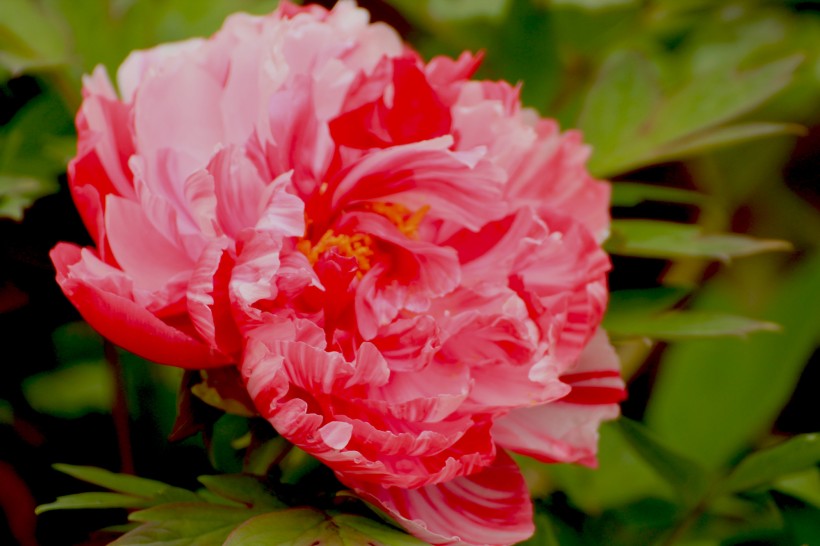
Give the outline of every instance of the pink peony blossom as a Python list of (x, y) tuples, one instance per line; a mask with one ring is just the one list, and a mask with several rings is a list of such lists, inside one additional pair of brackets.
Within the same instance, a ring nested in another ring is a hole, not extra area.
[(118, 70), (119, 97), (102, 68), (85, 80), (83, 105), (78, 115), (79, 151), (69, 168), (71, 191), (97, 249), (61, 243), (52, 252), (60, 286), (89, 323), (114, 342), (158, 363), (193, 368), (238, 364), (255, 405), (281, 435), (330, 466), (344, 484), (397, 519), (410, 532), (432, 544), (507, 545), (526, 539), (533, 531), (531, 502), (522, 478), (507, 450), (545, 460), (595, 465), (598, 424), (617, 415), (624, 392), (615, 355), (599, 325), (606, 305), (608, 258), (599, 246), (608, 230), (609, 185), (593, 179), (584, 168), (588, 153), (577, 132), (560, 133), (556, 123), (520, 106), (518, 89), (502, 82), (470, 81), (480, 59), (465, 53), (458, 59), (436, 58), (426, 64), (385, 24), (369, 24), (367, 12), (344, 0), (332, 10), (283, 4), (270, 17), (232, 16), (215, 36), (133, 53)]

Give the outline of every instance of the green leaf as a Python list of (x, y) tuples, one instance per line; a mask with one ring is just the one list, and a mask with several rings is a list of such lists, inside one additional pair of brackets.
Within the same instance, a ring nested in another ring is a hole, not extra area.
[(657, 438), (642, 425), (634, 421), (622, 417), (618, 422), (621, 433), (636, 452), (662, 477), (677, 491), (683, 501), (690, 506), (696, 503), (704, 493), (709, 483), (709, 477), (704, 470), (695, 462), (679, 454), (672, 451), (661, 443)]
[(478, 17), (484, 17), (492, 19), (499, 17), (503, 12), (510, 0), (428, 0), (428, 8), (430, 16), (438, 20), (453, 20), (466, 19)]
[(675, 340), (735, 336), (741, 336), (760, 331), (779, 331), (778, 324), (755, 320), (745, 317), (716, 312), (702, 311), (669, 311), (653, 315), (631, 316), (627, 319), (616, 320), (610, 319), (604, 322), (605, 329), (614, 337), (646, 337), (654, 339), (670, 341)]
[(612, 164), (618, 164), (615, 155), (630, 157), (637, 154), (628, 148), (639, 143), (636, 138), (642, 138), (647, 129), (645, 125), (661, 99), (661, 95), (656, 67), (642, 55), (634, 52), (620, 51), (612, 55), (603, 65), (586, 98), (578, 123), (585, 139), (593, 148), (593, 154), (589, 164), (590, 169), (594, 174), (608, 173), (613, 170)]
[(358, 546), (366, 544), (372, 546), (423, 546), (425, 543), (403, 532), (360, 516), (346, 515), (336, 515), (332, 517), (310, 508), (298, 508), (258, 516), (241, 525), (225, 541), (224, 546)]
[(797, 436), (776, 446), (753, 453), (744, 459), (721, 485), (720, 491), (726, 493), (740, 492), (768, 484), (783, 476), (813, 467), (820, 462), (820, 434), (814, 433)]
[(252, 417), (258, 414), (243, 384), (238, 371), (232, 365), (208, 370), (200, 370), (202, 381), (191, 387), (191, 392), (205, 403), (231, 414), (243, 417)]
[[(752, 69), (730, 73), (704, 74), (694, 78), (689, 84), (673, 95), (666, 101), (662, 110), (657, 116), (657, 123), (653, 130), (653, 139), (658, 143), (668, 143), (703, 130), (718, 126), (747, 112), (760, 105), (787, 86), (795, 70), (803, 60), (803, 55), (794, 55)], [(717, 67), (722, 73), (726, 67)]]
[(558, 7), (568, 7), (579, 8), (592, 11), (609, 9), (635, 5), (638, 0), (552, 0), (552, 4)]
[(689, 288), (662, 286), (653, 288), (629, 290), (618, 290), (610, 293), (610, 299), (606, 318), (615, 322), (637, 316), (638, 317), (649, 314), (655, 314), (669, 309), (679, 302), (691, 292)]
[(617, 422), (606, 422), (601, 425), (598, 446), (598, 455), (599, 467), (594, 469), (573, 465), (541, 465), (542, 471), (546, 473), (550, 482), (569, 496), (573, 504), (588, 513), (600, 513), (607, 509), (620, 507), (648, 497), (669, 500), (677, 500), (678, 496), (675, 490), (641, 457), (629, 445)]
[(646, 201), (653, 201), (695, 205), (701, 204), (709, 198), (705, 195), (697, 192), (648, 184), (625, 182), (614, 182), (612, 186), (612, 195), (611, 202), (612, 206), (631, 207)]
[(37, 515), (48, 511), (56, 510), (79, 509), (131, 508), (140, 508), (148, 506), (150, 502), (148, 499), (125, 494), (104, 492), (85, 492), (64, 496), (58, 497), (54, 502), (41, 505), (34, 510)]
[[(811, 310), (820, 308), (820, 255), (809, 255), (791, 272), (777, 271), (760, 281), (769, 289), (768, 298), (755, 290), (756, 318), (780, 324), (783, 331), (777, 335), (757, 336), (742, 340), (733, 339), (695, 340), (673, 345), (666, 350), (646, 411), (646, 421), (669, 446), (711, 468), (722, 467), (767, 432), (791, 396), (806, 363), (815, 349), (820, 331), (820, 322), (811, 319)], [(693, 303), (693, 308), (703, 310), (722, 309), (749, 313), (751, 307), (739, 303), (750, 299), (750, 289), (746, 283), (738, 283), (733, 274), (729, 272), (714, 280)]]
[(114, 404), (114, 379), (111, 370), (105, 361), (97, 360), (76, 363), (26, 378), (22, 385), (24, 396), (34, 409), (42, 413), (67, 418), (75, 418), (93, 412), (109, 413)]
[(785, 524), (791, 543), (808, 546), (820, 543), (820, 510), (797, 499), (777, 492), (772, 492), (771, 494), (779, 510)]
[(118, 546), (147, 545), (162, 546), (221, 546), (232, 531), (239, 525), (260, 512), (241, 508), (236, 508), (205, 503), (173, 503), (156, 506), (130, 514), (129, 520), (144, 523), (110, 544)]
[(781, 135), (802, 135), (807, 133), (806, 128), (797, 124), (779, 123), (750, 122), (720, 127), (693, 134), (680, 139), (668, 142), (654, 149), (643, 161), (650, 163), (656, 163), (703, 154), (721, 148), (753, 140)]
[(342, 544), (351, 546), (363, 544), (372, 544), (376, 546), (424, 546), (426, 543), (400, 530), (361, 516), (343, 514), (332, 517), (332, 524), (342, 540)]
[(772, 486), (775, 489), (791, 496), (796, 497), (820, 509), (820, 468), (814, 467), (795, 474), (784, 476), (777, 480)]
[(135, 476), (115, 473), (100, 468), (87, 466), (77, 466), (65, 464), (55, 464), (54, 468), (77, 479), (119, 492), (145, 498), (153, 498), (171, 489), (178, 489), (165, 483)]
[(317, 510), (306, 508), (298, 508), (261, 515), (249, 520), (234, 530), (224, 542), (223, 546), (299, 546), (306, 545), (319, 546), (323, 544), (317, 540), (321, 532), (320, 525), (327, 521), (327, 516)]
[(212, 476), (201, 476), (197, 479), (210, 491), (225, 498), (257, 508), (262, 508), (271, 510), (285, 507), (284, 503), (280, 501), (257, 479), (251, 476), (239, 475), (216, 475)]
[(22, 221), (24, 210), (37, 199), (43, 196), (54, 193), (60, 188), (55, 180), (25, 176), (0, 175), (0, 216)]
[(234, 448), (234, 441), (246, 435), (249, 431), (248, 419), (243, 417), (230, 414), (224, 414), (214, 423), (212, 433), (209, 440), (208, 450), (212, 465), (217, 470), (227, 473), (241, 473), (243, 464), (243, 450)]
[[(698, 74), (675, 86), (676, 92), (661, 93), (658, 77), (661, 63), (636, 53), (623, 51), (615, 54), (603, 65), (587, 97), (578, 123), (594, 151), (588, 167), (597, 176), (608, 177), (650, 164), (683, 157), (754, 139), (800, 131), (794, 125), (778, 123), (747, 123), (729, 126), (723, 125), (754, 109), (786, 87), (793, 73), (802, 60), (802, 56), (792, 56), (747, 70), (724, 66), (716, 67), (714, 74)], [(674, 67), (676, 60), (672, 57), (668, 62)]]
[(699, 257), (728, 261), (732, 258), (747, 256), (769, 251), (787, 251), (791, 249), (791, 245), (785, 241), (753, 238), (748, 236), (733, 234), (706, 235), (698, 226), (678, 223), (646, 220), (617, 220), (612, 222), (612, 235), (605, 245), (608, 251), (614, 254), (639, 257), (672, 259), (690, 257)]

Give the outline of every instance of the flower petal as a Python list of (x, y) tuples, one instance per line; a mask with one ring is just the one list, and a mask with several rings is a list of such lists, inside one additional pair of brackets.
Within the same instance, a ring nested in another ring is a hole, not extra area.
[(509, 456), (503, 452), (499, 452), (494, 462), (480, 472), (435, 485), (430, 485), (416, 489), (384, 488), (377, 485), (352, 481), (347, 483), (364, 499), (375, 504), (393, 517), (412, 534), (432, 544), (456, 544), (464, 546), (509, 546), (525, 540), (533, 534), (532, 506), (527, 488), (518, 468)]
[(132, 300), (120, 294), (101, 290), (96, 279), (85, 279), (74, 276), (71, 268), (82, 259), (80, 249), (73, 245), (61, 243), (51, 251), (51, 257), (57, 270), (57, 280), (66, 295), (87, 322), (103, 336), (125, 349), (154, 362), (186, 368), (203, 368), (225, 365), (230, 360), (184, 331), (165, 322)]

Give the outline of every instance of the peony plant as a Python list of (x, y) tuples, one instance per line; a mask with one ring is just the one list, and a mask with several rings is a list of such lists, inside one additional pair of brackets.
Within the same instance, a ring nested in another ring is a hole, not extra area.
[(84, 79), (83, 102), (77, 117), (78, 152), (68, 168), (71, 193), (96, 246), (85, 248), (62, 242), (51, 253), (60, 287), (86, 320), (111, 342), (157, 363), (191, 369), (236, 367), (256, 410), (282, 437), (331, 468), (342, 484), (389, 515), (415, 536), (431, 544), (510, 545), (526, 539), (534, 532), (531, 498), (511, 452), (542, 460), (595, 466), (599, 423), (617, 417), (625, 392), (616, 355), (600, 325), (607, 304), (609, 259), (600, 244), (609, 234), (609, 184), (591, 177), (585, 166), (589, 153), (578, 131), (560, 132), (557, 123), (521, 106), (518, 87), (502, 82), (471, 80), (481, 55), (424, 60), (387, 25), (369, 22), (368, 12), (344, 0), (330, 10), (284, 3), (270, 16), (232, 15), (215, 35), (133, 52), (117, 71), (117, 91), (102, 67)]

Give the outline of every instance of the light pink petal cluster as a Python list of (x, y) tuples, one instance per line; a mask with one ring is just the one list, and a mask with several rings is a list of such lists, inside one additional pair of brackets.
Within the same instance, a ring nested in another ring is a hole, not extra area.
[(599, 422), (616, 417), (624, 391), (615, 355), (599, 325), (606, 305), (608, 258), (599, 245), (608, 230), (609, 185), (591, 178), (584, 166), (589, 152), (575, 132), (561, 133), (555, 123), (521, 107), (517, 88), (504, 83), (469, 80), (480, 60), (468, 54), (425, 62), (386, 25), (369, 23), (367, 12), (344, 0), (332, 10), (286, 4), (269, 17), (232, 16), (215, 36), (132, 53), (117, 73), (119, 96), (101, 68), (85, 79), (83, 104), (78, 115), (79, 150), (69, 169), (71, 192), (97, 248), (60, 244), (51, 252), (60, 286), (89, 323), (114, 342), (157, 363), (193, 368), (238, 364), (257, 409), (281, 435), (330, 466), (343, 483), (396, 518), (413, 534), (433, 544), (509, 545), (532, 534), (532, 506), (523, 480), (507, 450), (544, 460), (594, 465)]

